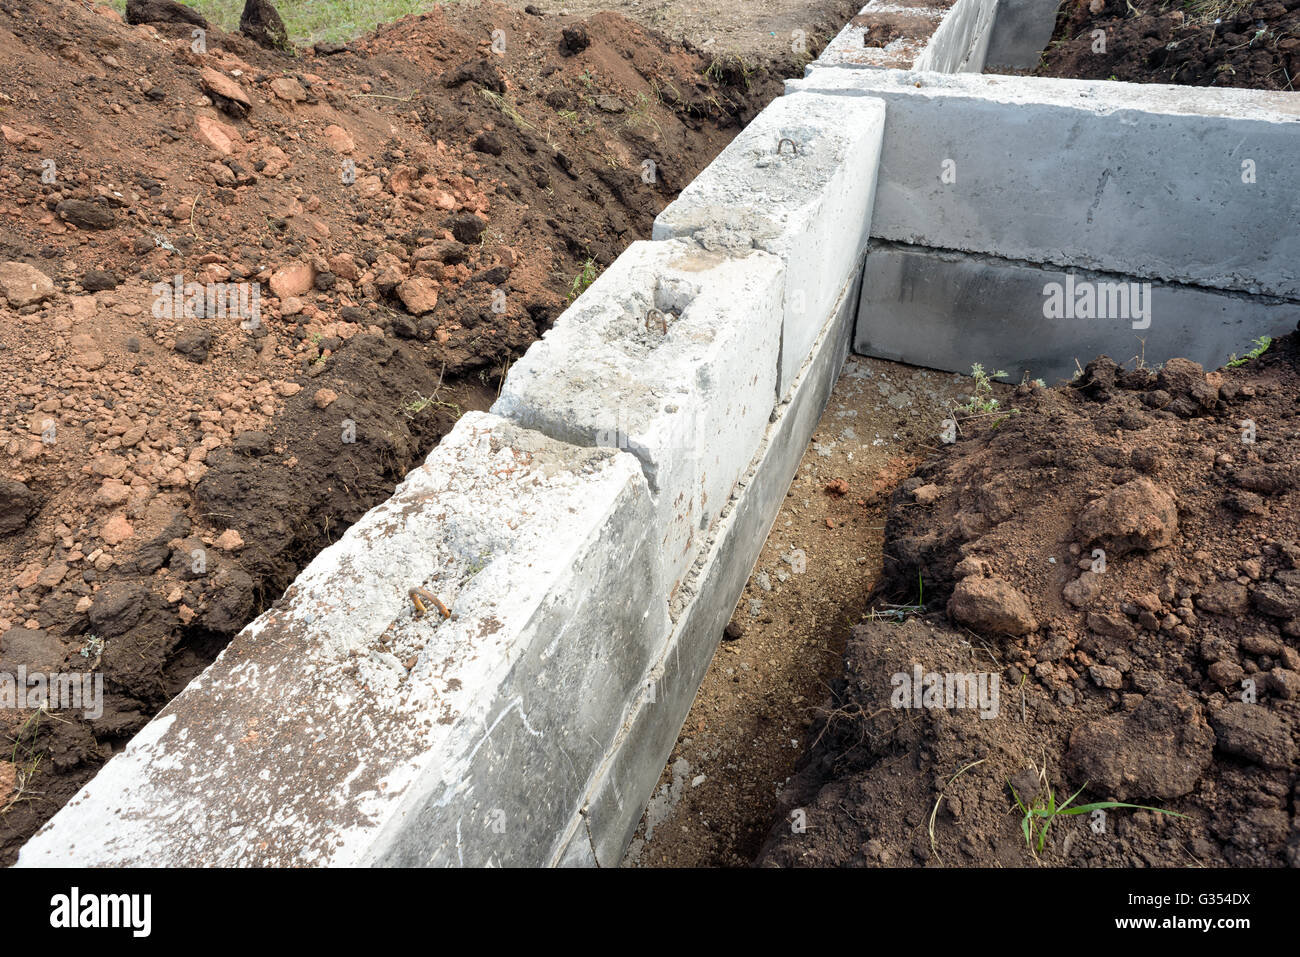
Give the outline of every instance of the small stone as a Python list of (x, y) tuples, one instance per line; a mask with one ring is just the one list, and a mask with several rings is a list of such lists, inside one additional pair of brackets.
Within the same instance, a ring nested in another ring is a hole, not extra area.
[(324, 129), (322, 135), (328, 145), (335, 151), (342, 154), (351, 154), (355, 148), (355, 142), (353, 138), (343, 127), (331, 124)]
[(337, 400), (338, 396), (336, 392), (327, 388), (322, 388), (317, 390), (313, 397), (313, 401), (318, 408), (323, 410)]
[(41, 271), (32, 266), (18, 262), (6, 262), (0, 265), (0, 288), (10, 305), (16, 309), (40, 302), (54, 294), (55, 288), (53, 281)]
[(961, 580), (954, 589), (947, 608), (949, 616), (955, 621), (983, 634), (1021, 636), (1037, 630), (1038, 624), (1025, 597), (1009, 583), (999, 578), (980, 578), (969, 576)]
[(931, 505), (941, 497), (941, 490), (937, 485), (930, 483), (919, 487), (912, 493), (917, 504), (925, 506)]
[(1211, 680), (1221, 688), (1227, 689), (1238, 687), (1245, 674), (1244, 669), (1234, 661), (1224, 659), (1214, 662), (1208, 669), (1208, 674)]
[(111, 209), (107, 206), (99, 203), (84, 200), (70, 199), (59, 202), (55, 210), (62, 219), (82, 229), (101, 230), (111, 228), (116, 221)]
[(236, 128), (204, 114), (197, 114), (196, 119), (195, 139), (224, 156), (229, 156), (243, 151), (245, 146), (242, 137)]
[(245, 112), (253, 105), (242, 88), (236, 81), (222, 73), (209, 67), (204, 67), (200, 72), (200, 84), (204, 91), (243, 107)]
[(284, 265), (272, 273), (269, 283), (272, 294), (282, 300), (292, 297), (301, 297), (313, 288), (315, 280), (315, 271), (309, 263), (295, 262)]
[(1089, 667), (1089, 673), (1094, 683), (1102, 688), (1114, 690), (1121, 690), (1123, 681), (1122, 674), (1117, 668), (1103, 665), (1094, 665)]
[(409, 312), (415, 315), (420, 315), (430, 312), (436, 307), (438, 300), (437, 284), (433, 280), (423, 277), (416, 277), (403, 282), (398, 286), (397, 293)]
[(134, 530), (123, 512), (119, 511), (110, 516), (101, 529), (100, 537), (107, 545), (115, 547), (134, 535)]
[(1102, 591), (1102, 576), (1091, 571), (1084, 571), (1078, 578), (1067, 584), (1063, 590), (1063, 596), (1069, 603), (1077, 608), (1083, 608), (1096, 599)]
[(295, 79), (291, 77), (277, 77), (271, 81), (270, 86), (273, 93), (281, 99), (291, 103), (297, 103), (304, 102), (307, 98), (307, 93), (304, 87)]

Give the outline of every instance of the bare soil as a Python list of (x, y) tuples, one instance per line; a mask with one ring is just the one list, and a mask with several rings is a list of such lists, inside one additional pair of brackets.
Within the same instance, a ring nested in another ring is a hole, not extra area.
[(566, 0), (561, 4), (534, 4), (512, 0), (514, 6), (566, 11), (572, 16), (583, 17), (602, 11), (614, 12), (720, 60), (740, 60), (752, 65), (790, 62), (800, 69), (824, 47), (862, 7), (857, 0), (694, 0), (688, 3), (681, 0)]
[[(466, 410), (488, 407), (510, 362), (545, 330), (577, 290), (575, 279), (610, 262), (774, 94), (789, 60), (717, 67), (713, 58), (612, 13), (544, 17), (494, 4), (450, 4), (384, 27), (341, 48), (275, 53), (213, 27), (204, 52), (191, 47), (190, 24), (125, 25), (112, 11), (63, 0), (0, 2), (0, 261), (32, 266), (54, 283), (35, 303), (0, 296), (0, 609), (0, 669), (95, 670), (105, 675), (104, 715), (92, 721), (72, 712), (0, 714), (0, 865), (239, 630), (273, 600), (312, 557), (385, 496)], [(257, 283), (262, 293), (260, 318), (159, 313), (157, 283)]]
[(1130, 82), (1235, 87), (1269, 90), (1296, 90), (1300, 74), (1300, 0), (1259, 0), (1231, 3), (1210, 2), (1137, 6), (1118, 0), (1067, 0), (1060, 9), (1053, 39), (1034, 75)]
[[(758, 861), (766, 866), (1299, 866), (1300, 861), (1300, 524), (1300, 356), (1294, 334), (1247, 363), (1209, 373), (1183, 359), (1157, 369), (1123, 369), (1103, 356), (1071, 383), (1053, 390), (1023, 384), (998, 412), (966, 418), (956, 441), (937, 450), (893, 493), (885, 525), (884, 576), (872, 599), (877, 614), (851, 631), (842, 675), (811, 732), (812, 745), (779, 800), (778, 815)], [(999, 676), (1001, 692), (991, 713), (895, 693), (917, 665), (926, 673)], [(1079, 792), (1074, 805), (1123, 801), (1146, 809), (1103, 807), (1078, 816), (1034, 817), (1034, 844), (1022, 833), (1023, 805), (1041, 811)], [(919, 604), (903, 623), (881, 610)], [(1052, 821), (1039, 849), (1038, 829)]]

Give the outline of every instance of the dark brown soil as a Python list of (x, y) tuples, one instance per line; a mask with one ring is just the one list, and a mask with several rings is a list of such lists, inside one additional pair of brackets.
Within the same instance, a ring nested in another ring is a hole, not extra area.
[[(586, 262), (597, 272), (631, 240), (648, 237), (653, 218), (779, 88), (779, 67), (713, 68), (709, 58), (614, 15), (536, 17), (493, 4), (453, 4), (386, 26), (333, 54), (282, 55), (212, 28), (204, 54), (191, 49), (188, 23), (128, 26), (107, 12), (60, 0), (0, 4), (0, 260), (32, 264), (55, 282), (52, 297), (17, 309), (0, 303), (0, 578), (0, 666), (96, 667), (105, 677), (104, 716), (0, 712), (0, 865), (249, 621), (273, 600), (309, 560), (391, 490), (467, 409), (487, 408), (507, 367), (562, 311)], [(155, 318), (151, 286), (180, 274), (186, 281), (261, 283), (262, 324), (250, 330), (227, 318)], [(585, 49), (561, 48), (562, 31), (579, 24), (587, 31)], [(435, 304), (416, 313), (403, 284), (412, 279)], [(204, 69), (237, 86), (252, 108), (224, 96)], [(296, 270), (308, 278), (302, 290), (272, 288)], [(498, 28), (510, 39), (503, 54), (490, 46)], [(51, 419), (58, 441), (41, 441)], [(43, 182), (48, 159), (58, 178)], [(339, 173), (354, 162), (354, 183)]]
[[(964, 420), (958, 440), (930, 458), (891, 499), (885, 535), (884, 583), (876, 597), (878, 616), (852, 630), (844, 676), (813, 732), (814, 744), (780, 799), (783, 813), (759, 859), (765, 865), (849, 865), (1300, 866), (1300, 508), (1300, 336), (1291, 335), (1254, 361), (1206, 375), (1195, 363), (1174, 359), (1159, 370), (1122, 370), (1103, 356), (1061, 389), (1022, 385), (997, 413)], [(985, 719), (976, 708), (899, 708), (894, 677), (921, 671), (999, 676), (997, 715)], [(1041, 808), (1053, 793), (1058, 805), (1081, 788), (1074, 803), (1129, 802), (1183, 815), (1119, 808), (1055, 819), (1040, 853), (1025, 842), (1016, 797)], [(923, 602), (919, 618), (898, 606)]]
[(1296, 90), (1300, 74), (1300, 0), (1259, 0), (1255, 2), (1160, 4), (1138, 8), (1121, 0), (1067, 0), (1061, 7), (1054, 36), (1035, 75), (1184, 85), (1238, 87), (1269, 90)]

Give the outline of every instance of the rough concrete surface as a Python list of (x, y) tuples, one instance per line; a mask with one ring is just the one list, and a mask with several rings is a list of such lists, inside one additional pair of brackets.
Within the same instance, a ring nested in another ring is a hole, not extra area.
[[(384, 504), (372, 510), (312, 562), (277, 605), (254, 622), (22, 850), (18, 865), (545, 865), (558, 857), (556, 837), (576, 815), (589, 778), (610, 748), (624, 708), (667, 636), (648, 491), (635, 458), (615, 451), (572, 448), (482, 413), (469, 413)], [(446, 620), (427, 597), (428, 611), (419, 617), (407, 589), (422, 586), (451, 610)]]
[(833, 314), (796, 381), (790, 400), (780, 407), (744, 480), (741, 494), (731, 503), (684, 584), (673, 635), (655, 672), (653, 684), (643, 692), (629, 723), (624, 740), (591, 800), (587, 820), (600, 866), (617, 865), (628, 845), (731, 615), (845, 360), (856, 311), (858, 286), (856, 277), (842, 290)]
[(876, 179), (872, 171), (880, 153), (885, 116), (883, 102), (864, 99), (851, 104), (839, 97), (796, 94), (774, 101), (655, 219), (654, 239), (691, 237), (712, 250), (759, 248), (780, 258), (785, 265), (784, 311), (778, 395), (785, 396), (844, 287), (859, 263), (869, 234)]
[(737, 258), (705, 250), (690, 240), (633, 243), (526, 354), (513, 365), (493, 412), (572, 444), (623, 448), (635, 455), (644, 468), (656, 509), (657, 543), (669, 592), (676, 587), (752, 459), (774, 408), (784, 280), (781, 260), (754, 249)]

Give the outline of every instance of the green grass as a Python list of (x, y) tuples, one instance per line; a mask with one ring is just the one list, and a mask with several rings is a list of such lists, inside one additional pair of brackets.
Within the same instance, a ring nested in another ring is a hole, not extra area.
[(1271, 345), (1272, 341), (1271, 337), (1265, 336), (1261, 336), (1253, 340), (1255, 348), (1248, 351), (1244, 357), (1239, 358), (1235, 352), (1231, 359), (1226, 365), (1229, 367), (1237, 367), (1243, 365), (1250, 360), (1256, 359), (1263, 355)]
[[(1150, 811), (1175, 817), (1185, 817), (1185, 815), (1159, 808), (1112, 801), (1100, 802), (1068, 807), (1087, 785), (1086, 781), (1077, 791), (1058, 806), (1054, 790), (1049, 786), (1045, 787), (1046, 797), (1035, 795), (1028, 804), (1021, 799), (1014, 787), (1008, 782), (1017, 806), (1023, 813), (1021, 828), (1029, 849), (1037, 856), (1044, 848), (1048, 832), (1055, 818), (1090, 813), (1095, 810), (1106, 810), (1124, 808)], [(1037, 830), (1037, 842), (1033, 840)]]
[(572, 303), (594, 282), (598, 275), (598, 271), (593, 259), (588, 258), (584, 263), (581, 270), (572, 282), (567, 302)]
[[(272, 0), (294, 42), (300, 45), (308, 45), (320, 41), (345, 41), (370, 31), (380, 24), (394, 21), (406, 15), (424, 13), (448, 0), (279, 0)], [(245, 0), (180, 0), (198, 11), (209, 21), (227, 31), (237, 31)], [(121, 14), (125, 12), (126, 0), (110, 0), (110, 5)]]

